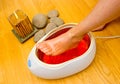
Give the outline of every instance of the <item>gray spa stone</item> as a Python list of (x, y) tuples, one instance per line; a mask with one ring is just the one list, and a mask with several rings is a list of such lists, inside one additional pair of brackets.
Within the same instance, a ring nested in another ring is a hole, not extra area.
[(46, 27), (45, 32), (47, 33), (51, 30), (57, 27), (58, 26), (54, 23), (48, 23)]
[(32, 20), (32, 23), (35, 27), (40, 28), (44, 28), (46, 26), (48, 19), (48, 17), (46, 15), (42, 14), (38, 14), (34, 16)]
[(58, 17), (54, 17), (49, 20), (51, 21), (49, 22), (54, 23), (58, 26), (62, 25), (63, 23), (64, 25), (64, 21), (60, 18)]
[(34, 36), (34, 42), (36, 42), (40, 40), (45, 34), (46, 33), (42, 30), (39, 30)]
[(54, 17), (58, 17), (59, 16), (59, 12), (56, 10), (52, 10), (48, 12), (48, 17), (50, 18)]

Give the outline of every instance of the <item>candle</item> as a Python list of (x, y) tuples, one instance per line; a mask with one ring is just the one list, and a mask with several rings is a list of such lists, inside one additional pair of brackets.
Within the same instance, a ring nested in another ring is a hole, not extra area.
[(24, 12), (20, 10), (17, 10), (13, 12), (8, 18), (9, 21), (13, 28), (15, 32), (16, 34), (17, 32), (17, 34), (20, 38), (24, 38), (30, 34), (33, 30), (32, 24), (31, 23), (28, 17)]

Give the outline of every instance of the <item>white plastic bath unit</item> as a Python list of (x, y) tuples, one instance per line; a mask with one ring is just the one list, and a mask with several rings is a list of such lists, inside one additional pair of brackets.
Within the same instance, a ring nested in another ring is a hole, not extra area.
[[(32, 73), (39, 77), (47, 79), (57, 79), (69, 76), (79, 72), (83, 70), (89, 66), (93, 60), (95, 56), (96, 50), (96, 45), (95, 40), (91, 33), (88, 33), (89, 36), (91, 41), (90, 44), (90, 45), (87, 51), (83, 54), (82, 55), (68, 61), (58, 64), (49, 64), (45, 63), (38, 58), (36, 54), (36, 45), (34, 46), (29, 55), (28, 60), (28, 67)], [(65, 24), (63, 25), (58, 28), (56, 28), (52, 30), (36, 43), (36, 44), (45, 40), (56, 32), (61, 30), (65, 28), (73, 27), (77, 24), (73, 23), (67, 23), (69, 24)]]

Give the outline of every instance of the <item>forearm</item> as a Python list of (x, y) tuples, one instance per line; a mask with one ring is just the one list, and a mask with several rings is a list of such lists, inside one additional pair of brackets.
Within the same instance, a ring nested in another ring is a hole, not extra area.
[(89, 15), (81, 22), (74, 28), (72, 28), (69, 32), (77, 36), (83, 35), (84, 34), (94, 29), (95, 28), (100, 27), (98, 26), (103, 25), (111, 21), (120, 16), (120, 0), (100, 0)]

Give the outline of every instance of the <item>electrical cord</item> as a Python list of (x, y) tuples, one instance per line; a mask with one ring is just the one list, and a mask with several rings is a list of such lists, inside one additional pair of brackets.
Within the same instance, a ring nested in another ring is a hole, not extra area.
[(120, 35), (117, 35), (113, 36), (95, 36), (96, 39), (111, 39), (120, 38)]

